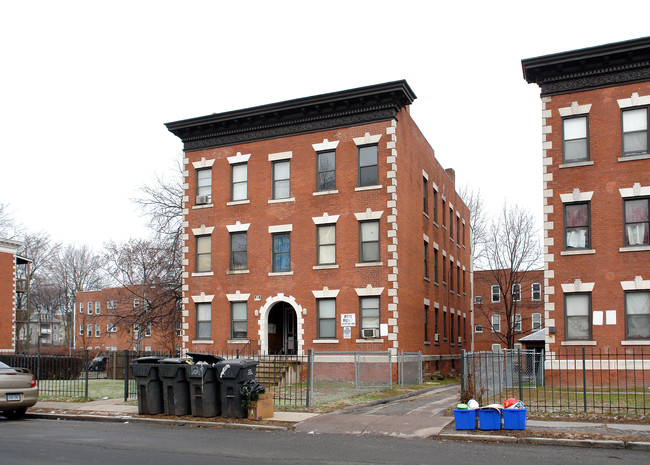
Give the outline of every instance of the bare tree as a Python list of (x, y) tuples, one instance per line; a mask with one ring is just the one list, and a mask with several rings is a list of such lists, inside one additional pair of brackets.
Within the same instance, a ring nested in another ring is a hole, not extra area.
[[(495, 333), (504, 345), (510, 349), (514, 346), (515, 337), (521, 334), (521, 330), (516, 331), (516, 327), (523, 326), (521, 321), (516, 321), (517, 309), (520, 304), (522, 284), (526, 278), (527, 272), (541, 268), (542, 250), (540, 237), (536, 229), (534, 216), (529, 212), (517, 206), (509, 206), (505, 202), (500, 216), (492, 222), (486, 235), (485, 248), (485, 261), (492, 276), (493, 281), (499, 286), (501, 304), (499, 308), (506, 326), (502, 326)], [(492, 321), (486, 313), (486, 318), (489, 322), (492, 330), (497, 329), (492, 326)]]
[(66, 340), (70, 346), (74, 338), (75, 329), (74, 324), (74, 312), (76, 304), (76, 296), (77, 292), (96, 290), (103, 288), (107, 281), (103, 272), (104, 258), (85, 245), (78, 246), (68, 245), (58, 253), (51, 265), (51, 276), (59, 288), (62, 298), (62, 317)]
[(11, 239), (15, 239), (21, 234), (22, 228), (18, 226), (9, 210), (9, 205), (5, 203), (0, 203), (0, 238)]
[(168, 241), (133, 239), (122, 244), (110, 243), (106, 244), (107, 271), (114, 280), (126, 290), (127, 300), (137, 302), (137, 305), (119, 305), (120, 310), (110, 315), (116, 324), (126, 328), (132, 335), (132, 341), (139, 349), (145, 332), (151, 331), (151, 336), (170, 350), (176, 349), (178, 338), (177, 333), (181, 319), (181, 257), (180, 248), (170, 247)]
[(485, 257), (485, 245), (487, 237), (489, 222), (488, 213), (483, 202), (480, 189), (474, 190), (468, 186), (464, 186), (459, 189), (459, 194), (465, 204), (468, 208), (470, 213), (470, 241), (472, 262), (478, 265), (481, 259)]

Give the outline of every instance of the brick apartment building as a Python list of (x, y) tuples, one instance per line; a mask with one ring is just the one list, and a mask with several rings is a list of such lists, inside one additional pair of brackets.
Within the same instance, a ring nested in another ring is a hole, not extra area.
[(106, 351), (128, 350), (145, 351), (158, 351), (171, 352), (180, 347), (180, 328), (170, 328), (160, 327), (150, 324), (142, 324), (134, 323), (134, 317), (145, 308), (144, 303), (137, 292), (132, 292), (123, 287), (116, 287), (92, 291), (80, 292), (76, 294), (75, 327), (75, 347), (83, 349)]
[(650, 173), (649, 131), (650, 105), (650, 37), (522, 60), (524, 79), (541, 87), (543, 144), (545, 265), (544, 270), (546, 337), (546, 351), (555, 352), (570, 346), (629, 351), (636, 346), (650, 346), (650, 250), (649, 233)]
[[(493, 351), (507, 348), (503, 336), (507, 331), (506, 313), (504, 299), (499, 285), (490, 270), (483, 270), (473, 272), (474, 282), (474, 351)], [(536, 333), (543, 330), (544, 326), (543, 315), (544, 311), (543, 296), (543, 270), (523, 272), (511, 291), (511, 297), (514, 307), (511, 313), (515, 344), (513, 348), (520, 347), (524, 349), (531, 348), (531, 343), (521, 342), (522, 337), (528, 340)]]
[(415, 95), (405, 81), (398, 81), (169, 123), (165, 126), (183, 142), (185, 154), (183, 348), (194, 351), (229, 351), (249, 347), (253, 352), (303, 354), (309, 349), (324, 351), (422, 351), (429, 360), (439, 360), (443, 354), (457, 354), (468, 345), (470, 317), (470, 288), (469, 211), (455, 191), (454, 170), (443, 168), (408, 112)]
[(31, 261), (18, 255), (18, 251), (23, 244), (17, 241), (6, 239), (0, 239), (0, 351), (8, 351), (23, 350), (28, 348), (30, 334), (28, 304), (28, 281), (18, 277), (18, 267), (30, 267)]

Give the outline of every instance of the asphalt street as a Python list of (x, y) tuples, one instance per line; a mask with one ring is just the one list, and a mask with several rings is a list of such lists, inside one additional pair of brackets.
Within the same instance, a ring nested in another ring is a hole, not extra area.
[(548, 464), (588, 464), (592, 465), (618, 463), (648, 465), (648, 451), (590, 449), (533, 445), (446, 441), (427, 439), (400, 439), (367, 435), (361, 436), (299, 433), (294, 431), (254, 431), (223, 428), (207, 428), (129, 423), (109, 423), (29, 419), (21, 422), (0, 421), (0, 460), (1, 464), (48, 465), (56, 464), (77, 465), (153, 464), (158, 465), (251, 464), (479, 464), (519, 465), (523, 463)]

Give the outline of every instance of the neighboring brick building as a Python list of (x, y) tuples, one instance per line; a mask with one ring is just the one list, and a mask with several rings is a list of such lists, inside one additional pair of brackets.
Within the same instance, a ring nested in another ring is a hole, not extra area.
[[(474, 351), (492, 351), (498, 349), (507, 348), (503, 336), (507, 331), (506, 313), (503, 293), (490, 270), (474, 271)], [(512, 324), (515, 336), (515, 344), (517, 348), (521, 338), (528, 336), (544, 327), (543, 314), (543, 270), (524, 272), (522, 277), (517, 277), (518, 285), (513, 286), (511, 299), (513, 303)]]
[(12, 351), (19, 350), (24, 350), (28, 348), (30, 335), (28, 305), (28, 291), (29, 287), (26, 279), (18, 278), (18, 267), (28, 267), (31, 261), (16, 254), (23, 244), (17, 241), (5, 239), (0, 239), (0, 350)]
[(167, 124), (168, 129), (183, 141), (185, 150), (184, 245), (184, 348), (196, 351), (222, 351), (251, 346), (254, 352), (302, 354), (311, 348), (322, 351), (421, 351), (435, 361), (442, 354), (459, 353), (470, 337), (469, 212), (455, 191), (454, 171), (441, 168), (432, 149), (409, 115), (409, 106), (416, 97), (404, 80), (191, 119)]
[(650, 250), (649, 233), (650, 174), (649, 129), (650, 107), (650, 37), (522, 60), (525, 80), (540, 85), (542, 102), (544, 205), (546, 350), (553, 352), (569, 347), (593, 347), (598, 350), (631, 350), (636, 346), (650, 346)]
[(133, 322), (138, 314), (146, 310), (138, 292), (132, 292), (122, 286), (94, 291), (78, 292), (75, 297), (75, 348), (111, 351), (119, 350), (160, 351), (171, 352), (180, 347), (180, 328), (157, 327), (151, 324), (141, 325)]

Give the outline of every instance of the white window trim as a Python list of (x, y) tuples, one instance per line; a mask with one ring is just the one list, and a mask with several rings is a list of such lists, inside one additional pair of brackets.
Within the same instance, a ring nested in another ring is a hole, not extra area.
[(271, 162), (283, 160), (287, 160), (292, 158), (292, 151), (287, 151), (285, 152), (273, 153), (268, 155), (268, 161)]
[(226, 294), (227, 300), (230, 302), (241, 302), (246, 301), (250, 298), (250, 293), (242, 293), (238, 290), (233, 294)]
[(210, 303), (214, 300), (214, 295), (206, 295), (203, 291), (200, 295), (192, 296), (191, 297), (194, 303)]
[(650, 290), (650, 280), (643, 280), (641, 276), (635, 276), (634, 281), (620, 281), (621, 286), (624, 291), (646, 290)]
[(206, 227), (203, 223), (200, 228), (194, 228), (193, 227), (192, 232), (195, 236), (200, 235), (208, 235), (212, 234), (215, 228), (213, 227)]
[(650, 95), (646, 96), (639, 96), (639, 94), (635, 92), (636, 93), (632, 93), (630, 98), (622, 99), (618, 99), (617, 102), (620, 109), (633, 107), (646, 105), (650, 105)]
[(638, 182), (634, 183), (632, 188), (623, 188), (619, 189), (620, 194), (622, 198), (626, 198), (646, 196), (650, 196), (650, 186), (643, 186)]
[(355, 213), (355, 218), (359, 221), (363, 221), (378, 220), (382, 217), (383, 213), (383, 211), (373, 211), (369, 208), (363, 213)]
[(292, 230), (292, 224), (287, 224), (283, 225), (277, 225), (269, 226), (268, 229), (268, 233), (272, 234), (286, 232), (291, 232)]
[(195, 169), (211, 168), (213, 165), (216, 159), (212, 159), (208, 160), (204, 157), (203, 156), (201, 160), (197, 162), (193, 162), (192, 164)]
[(317, 225), (332, 224), (337, 222), (340, 216), (341, 215), (329, 215), (326, 211), (322, 216), (318, 217), (312, 217), (313, 222)]
[(579, 188), (575, 188), (571, 193), (564, 194), (560, 194), (560, 196), (562, 203), (580, 202), (584, 202), (591, 201), (593, 195), (593, 191), (585, 192), (581, 192)]
[(581, 293), (592, 292), (595, 285), (595, 283), (584, 283), (579, 279), (575, 279), (573, 283), (565, 284), (561, 284), (562, 289), (564, 293)]
[(572, 102), (570, 107), (557, 108), (561, 117), (589, 114), (592, 104), (587, 104), (579, 105), (576, 101)]
[(355, 291), (359, 297), (373, 296), (377, 296), (382, 294), (384, 290), (384, 287), (372, 287), (370, 283), (364, 288), (355, 288)]
[(423, 168), (422, 170), (422, 174), (423, 178), (427, 180), (427, 182), (429, 181), (429, 177), (427, 173)]
[(339, 289), (330, 289), (327, 287), (325, 287), (321, 290), (312, 290), (313, 295), (317, 299), (332, 298), (336, 298), (338, 295), (340, 291)]
[(314, 151), (319, 152), (335, 150), (337, 147), (339, 143), (339, 141), (329, 141), (328, 139), (324, 139), (322, 143), (312, 144)]
[(238, 221), (233, 225), (226, 225), (226, 227), (229, 233), (244, 232), (248, 231), (249, 228), (251, 223), (247, 223), (243, 224)]
[(373, 144), (377, 144), (380, 140), (382, 136), (381, 134), (377, 135), (370, 135), (370, 133), (366, 132), (364, 136), (362, 137), (353, 138), (354, 143), (358, 146), (368, 145)]
[(230, 165), (236, 164), (246, 163), (250, 160), (251, 154), (246, 154), (242, 155), (241, 152), (237, 152), (236, 156), (226, 157)]

